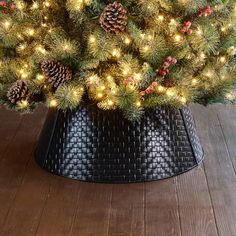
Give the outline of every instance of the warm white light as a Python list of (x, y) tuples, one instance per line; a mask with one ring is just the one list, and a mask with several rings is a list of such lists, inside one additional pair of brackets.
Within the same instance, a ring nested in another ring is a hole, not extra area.
[(89, 38), (90, 43), (95, 43), (96, 41), (96, 40), (95, 36), (91, 35)]
[(127, 37), (126, 37), (124, 41), (125, 43), (125, 44), (129, 45), (131, 43), (131, 39)]
[(162, 21), (164, 20), (164, 16), (163, 15), (159, 15), (158, 18), (161, 22)]
[(103, 96), (103, 94), (102, 93), (98, 93), (97, 96), (98, 98), (102, 98)]
[(175, 41), (179, 42), (181, 40), (181, 36), (178, 34), (176, 35), (175, 35), (174, 39), (175, 37)]
[(56, 107), (57, 105), (57, 101), (54, 99), (51, 100), (49, 105), (51, 106), (49, 107)]
[(142, 106), (141, 105), (141, 102), (139, 101), (137, 101), (135, 105), (138, 107)]
[(223, 63), (227, 62), (226, 61), (226, 57), (225, 56), (221, 56), (220, 58), (220, 62)]

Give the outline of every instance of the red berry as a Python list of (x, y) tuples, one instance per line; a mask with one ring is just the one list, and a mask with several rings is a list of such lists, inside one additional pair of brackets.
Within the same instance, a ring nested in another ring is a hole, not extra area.
[(166, 61), (166, 62), (163, 63), (163, 68), (165, 68), (165, 69), (169, 67), (170, 65), (170, 63)]
[(145, 91), (141, 91), (140, 94), (142, 97), (145, 96), (146, 92)]
[(177, 59), (176, 58), (172, 58), (172, 64), (176, 64), (177, 63)]
[(172, 59), (172, 57), (170, 56), (165, 60), (170, 63), (171, 63)]
[(184, 27), (189, 28), (191, 27), (192, 23), (189, 21), (185, 21), (183, 24)]
[(155, 89), (158, 85), (158, 83), (154, 81), (153, 83), (152, 81), (152, 85)]
[(167, 75), (168, 71), (167, 69), (161, 69), (160, 71), (159, 69), (159, 74), (163, 76)]

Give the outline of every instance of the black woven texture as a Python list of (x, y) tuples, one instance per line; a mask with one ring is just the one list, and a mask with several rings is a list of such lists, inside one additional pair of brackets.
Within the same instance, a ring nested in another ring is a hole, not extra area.
[(35, 153), (36, 160), (41, 167), (55, 174), (75, 179), (86, 181), (112, 183), (121, 183), (140, 182), (158, 180), (178, 175), (189, 170), (198, 165), (203, 158), (203, 151), (197, 135), (193, 119), (189, 109), (185, 108), (181, 110), (171, 110), (159, 108), (151, 111), (147, 111), (141, 122), (132, 123), (123, 118), (119, 111), (103, 111), (94, 106), (80, 106), (77, 110), (64, 112), (50, 110), (47, 117), (39, 142), (38, 147)]

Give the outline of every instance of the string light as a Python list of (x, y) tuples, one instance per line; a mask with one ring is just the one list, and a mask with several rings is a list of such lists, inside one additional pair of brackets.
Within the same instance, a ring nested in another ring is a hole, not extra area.
[(220, 62), (223, 63), (227, 62), (226, 61), (226, 57), (225, 56), (221, 56), (220, 58)]
[(164, 91), (164, 87), (160, 85), (159, 85), (157, 89), (158, 89), (159, 92), (163, 92)]
[(105, 85), (101, 86), (101, 90), (105, 90), (107, 88), (104, 86)]
[(102, 93), (98, 93), (97, 96), (98, 98), (102, 98), (103, 96), (103, 94)]
[(176, 34), (174, 37), (175, 41), (177, 42), (181, 41), (181, 37), (182, 38), (179, 34)]
[(133, 78), (139, 81), (142, 79), (142, 75), (139, 73), (135, 73), (133, 77), (135, 77)]
[(35, 32), (34, 29), (28, 29), (28, 35), (33, 36)]
[(121, 55), (121, 54), (119, 50), (120, 49), (113, 49), (112, 54), (112, 56), (119, 58)]
[(202, 52), (200, 55), (201, 59), (205, 59), (206, 57), (206, 55)]
[(125, 43), (125, 44), (129, 45), (131, 43), (131, 39), (128, 37), (126, 37), (124, 41)]
[(23, 100), (19, 102), (18, 103), (19, 107), (22, 109), (26, 108), (29, 104), (27, 100)]
[(32, 9), (37, 9), (39, 6), (37, 2), (33, 2), (32, 7)]
[(57, 101), (55, 99), (51, 99), (53, 100), (50, 100), (49, 106), (52, 107), (56, 107), (57, 105)]
[(174, 96), (174, 91), (170, 90), (167, 90), (166, 94), (168, 95), (166, 96), (171, 96), (169, 97)]
[(158, 15), (158, 19), (161, 21), (165, 20), (164, 19), (164, 16), (162, 15)]
[(135, 105), (138, 107), (142, 106), (141, 105), (141, 102), (139, 101), (137, 101)]
[(184, 105), (187, 101), (188, 100), (184, 97), (181, 97), (180, 100)]
[(37, 74), (36, 77), (36, 79), (40, 81), (44, 80), (44, 76), (41, 74)]
[(9, 29), (10, 25), (11, 25), (10, 21), (5, 21), (3, 24), (5, 28), (5, 29)]
[(91, 43), (95, 43), (96, 41), (96, 39), (94, 35), (91, 35), (89, 38), (89, 42)]
[(108, 100), (108, 105), (111, 106), (115, 103), (111, 100)]
[(192, 78), (192, 85), (196, 85), (198, 81), (196, 81), (198, 80), (194, 78), (193, 80)]
[(145, 52), (149, 51), (150, 47), (146, 45), (146, 46), (143, 47), (143, 51)]

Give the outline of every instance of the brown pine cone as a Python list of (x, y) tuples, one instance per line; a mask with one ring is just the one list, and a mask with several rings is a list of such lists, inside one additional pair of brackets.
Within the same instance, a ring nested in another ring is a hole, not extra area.
[(127, 23), (127, 12), (121, 3), (119, 3), (115, 1), (114, 3), (110, 3), (104, 10), (100, 17), (100, 23), (101, 25), (104, 29), (107, 32), (118, 35), (119, 34), (125, 31)]
[(7, 93), (7, 97), (10, 102), (14, 104), (19, 101), (23, 99), (25, 99), (29, 97), (29, 91), (28, 84), (29, 86), (29, 81), (25, 80), (17, 80), (16, 82), (12, 84), (12, 85), (9, 89)]
[(168, 88), (170, 88), (176, 86), (176, 82), (174, 80), (167, 77), (165, 78), (164, 79), (161, 83), (162, 86)]
[(59, 86), (64, 84), (72, 79), (72, 72), (70, 69), (59, 62), (55, 60), (46, 60), (41, 63), (41, 69), (44, 75), (48, 78), (48, 82), (51, 84), (53, 89), (57, 89)]

